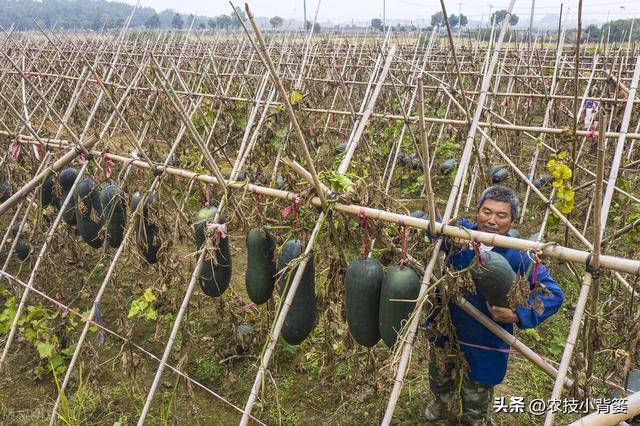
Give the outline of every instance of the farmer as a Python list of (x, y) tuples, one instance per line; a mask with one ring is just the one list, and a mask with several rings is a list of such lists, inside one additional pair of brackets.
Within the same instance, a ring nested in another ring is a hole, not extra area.
[[(494, 386), (502, 382), (505, 376), (508, 362), (509, 345), (450, 300), (448, 306), (454, 331), (451, 336), (437, 335), (429, 328), (430, 340), (436, 344), (431, 349), (429, 365), (430, 388), (435, 397), (425, 410), (426, 419), (433, 421), (446, 418), (453, 406), (454, 393), (459, 389), (462, 403), (461, 422), (465, 425), (492, 425), (490, 416)], [(465, 295), (466, 300), (511, 334), (515, 324), (522, 329), (537, 327), (544, 320), (558, 311), (563, 301), (563, 293), (545, 266), (540, 263), (537, 267), (537, 282), (546, 290), (536, 292), (542, 303), (537, 309), (533, 307), (536, 295), (530, 298), (527, 306), (519, 306), (514, 309), (489, 305), (484, 296), (476, 292)], [(475, 224), (463, 219), (457, 223), (464, 228), (502, 235), (506, 235), (519, 215), (519, 198), (512, 189), (501, 186), (492, 186), (483, 192), (479, 200)], [(475, 251), (468, 240), (452, 238), (444, 240), (443, 249), (448, 254), (448, 262), (456, 271), (468, 267), (474, 259)], [(493, 251), (505, 257), (515, 273), (523, 276), (529, 271), (532, 260), (531, 253), (515, 249), (487, 246), (481, 243), (479, 250)], [(437, 312), (426, 321), (428, 325), (442, 319), (447, 314), (440, 309), (440, 318), (436, 320)], [(463, 367), (460, 362), (456, 367), (454, 361), (463, 358), (468, 368)], [(527, 278), (532, 289), (533, 270)], [(444, 346), (455, 350), (446, 352)]]

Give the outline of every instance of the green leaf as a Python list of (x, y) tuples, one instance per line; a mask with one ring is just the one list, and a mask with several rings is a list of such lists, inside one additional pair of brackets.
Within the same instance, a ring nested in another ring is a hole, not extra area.
[(332, 185), (334, 190), (341, 192), (352, 192), (354, 188), (353, 182), (346, 176), (341, 174), (336, 174), (331, 180)]
[(37, 344), (36, 343), (36, 348), (40, 356), (40, 358), (48, 358), (52, 356), (54, 348), (52, 344), (45, 342), (41, 342)]
[(533, 338), (534, 340), (538, 342), (542, 340), (542, 338), (539, 334), (537, 330), (533, 328), (529, 329), (525, 329), (524, 331), (524, 334), (528, 336)]
[(294, 90), (289, 96), (289, 100), (292, 106), (294, 106), (296, 105), (302, 100), (304, 96), (303, 95), (300, 91)]
[(148, 320), (157, 320), (157, 313), (154, 308), (149, 308), (145, 313), (145, 318)]
[(151, 288), (147, 288), (144, 293), (143, 295), (144, 299), (150, 303), (154, 302), (156, 299), (156, 298)]

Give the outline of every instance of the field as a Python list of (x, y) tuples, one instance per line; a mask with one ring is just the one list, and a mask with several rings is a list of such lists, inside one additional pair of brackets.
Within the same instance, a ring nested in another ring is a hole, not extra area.
[[(631, 379), (639, 372), (640, 312), (638, 308), (640, 265), (640, 113), (636, 96), (640, 67), (635, 44), (574, 44), (537, 39), (530, 51), (525, 40), (506, 39), (497, 26), (491, 43), (462, 37), (451, 44), (446, 31), (377, 35), (258, 32), (247, 19), (247, 33), (121, 31), (113, 33), (17, 32), (10, 29), (0, 36), (0, 202), (0, 276), (0, 424), (267, 424), (296, 425), (425, 424), (424, 408), (431, 399), (427, 367), (432, 351), (423, 331), (424, 320), (434, 312), (436, 286), (453, 302), (464, 304), (465, 289), (438, 249), (442, 240), (426, 238), (434, 215), (450, 225), (437, 227), (438, 234), (523, 250), (543, 261), (566, 295), (561, 310), (536, 328), (516, 331), (507, 377), (494, 391), (497, 398), (596, 400), (639, 391)], [(388, 271), (398, 263), (415, 271), (421, 283), (410, 300), (392, 302), (410, 306), (392, 348), (381, 341), (369, 348), (356, 342), (348, 325), (345, 274), (350, 263), (369, 254)], [(494, 182), (514, 188), (520, 196), (523, 216), (511, 226), (520, 234), (494, 241), (491, 234), (465, 232), (450, 219), (475, 219), (478, 195)], [(247, 237), (251, 229), (270, 234), (273, 246), (263, 250), (277, 262), (289, 240), (300, 240), (300, 248), (274, 273), (266, 273)], [(493, 414), (495, 424), (542, 424), (544, 416), (525, 411)], [(268, 279), (275, 288), (261, 304), (247, 291), (247, 279)], [(587, 414), (558, 412), (546, 420), (566, 425)], [(617, 424), (621, 419), (603, 416), (598, 424)], [(630, 396), (629, 410), (640, 411), (634, 396)], [(437, 327), (453, 336), (444, 319)], [(573, 382), (560, 394), (565, 377)]]

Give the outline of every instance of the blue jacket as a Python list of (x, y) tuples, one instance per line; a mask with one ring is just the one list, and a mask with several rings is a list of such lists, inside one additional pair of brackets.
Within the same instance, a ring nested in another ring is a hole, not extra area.
[[(502, 382), (506, 373), (508, 361), (508, 353), (489, 349), (484, 349), (463, 344), (465, 343), (504, 350), (510, 348), (507, 344), (456, 304), (450, 300), (449, 306), (452, 322), (455, 328), (457, 337), (461, 343), (460, 348), (465, 355), (470, 368), (469, 375), (475, 381), (489, 385), (495, 385)], [(538, 293), (544, 307), (543, 313), (539, 314), (534, 308), (521, 306), (515, 309), (521, 329), (534, 328), (547, 318), (557, 312), (565, 299), (562, 291), (545, 266), (541, 264), (538, 271), (537, 280), (543, 284), (550, 293), (547, 297)], [(494, 247), (493, 251), (505, 257), (515, 272), (522, 276), (526, 274), (532, 261), (527, 252), (514, 249)], [(475, 250), (465, 249), (450, 253), (449, 261), (455, 270), (461, 270), (469, 266), (475, 257)], [(490, 318), (486, 299), (483, 295), (476, 293), (465, 295), (466, 300)], [(476, 230), (478, 226), (463, 219), (457, 223), (467, 229)], [(513, 335), (513, 324), (497, 322), (501, 327)], [(442, 249), (449, 254), (450, 248), (445, 239)], [(443, 346), (445, 338), (440, 338), (435, 341), (438, 346)], [(533, 270), (528, 279), (531, 285)], [(534, 302), (534, 296), (529, 301), (529, 305)], [(430, 317), (426, 323), (432, 322)]]

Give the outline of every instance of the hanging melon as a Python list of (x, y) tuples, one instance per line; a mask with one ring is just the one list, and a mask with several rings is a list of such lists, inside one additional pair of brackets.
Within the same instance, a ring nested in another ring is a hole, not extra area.
[(11, 234), (14, 239), (16, 239), (15, 252), (18, 258), (22, 261), (26, 261), (29, 256), (31, 251), (31, 247), (28, 239), (26, 234), (29, 232), (29, 226), (25, 223), (22, 230), (20, 230), (20, 225), (21, 221), (17, 221), (11, 228)]
[(102, 221), (101, 217), (102, 211), (102, 207), (100, 202), (99, 187), (93, 179), (86, 177), (81, 180), (77, 185), (74, 191), (75, 212), (77, 229), (82, 238), (87, 244), (96, 249), (101, 247), (104, 241), (100, 234), (102, 227)]
[[(230, 283), (232, 271), (232, 264), (229, 240), (228, 236), (222, 236), (214, 249), (209, 251), (205, 256), (199, 278), (201, 287), (204, 293), (211, 297), (218, 297), (224, 293), (228, 287)], [(208, 208), (204, 208), (199, 211), (194, 219), (194, 225), (196, 246), (199, 250), (205, 243), (207, 231), (207, 224), (213, 220), (218, 208), (212, 206)], [(225, 223), (224, 217), (221, 215), (219, 221), (222, 225)]]
[(345, 300), (347, 321), (350, 332), (355, 341), (366, 347), (372, 347), (380, 340), (379, 319), (381, 286), (384, 278), (384, 273), (380, 264), (376, 259), (368, 258), (366, 259), (357, 259), (351, 262), (347, 269), (344, 280), (345, 286)]
[[(147, 198), (142, 208), (141, 215), (135, 219), (136, 238), (138, 247), (141, 253), (148, 263), (152, 264), (158, 262), (158, 253), (162, 243), (159, 234), (159, 228), (155, 221), (157, 214), (157, 198), (155, 193), (150, 193)], [(135, 192), (131, 199), (131, 211), (134, 212), (142, 200), (142, 196), (139, 192)]]
[[(315, 308), (315, 285), (314, 258), (311, 256), (305, 268), (295, 295), (286, 317), (282, 330), (282, 335), (285, 341), (292, 345), (297, 345), (303, 342), (308, 336), (314, 328), (316, 315)], [(289, 240), (283, 245), (278, 262), (278, 271), (282, 271), (291, 261), (299, 257), (302, 252), (302, 245), (300, 241), (296, 240)], [(288, 270), (280, 276), (280, 290), (282, 298), (286, 298), (290, 284), (296, 274), (298, 268), (297, 266), (292, 270)]]
[(409, 318), (414, 309), (420, 288), (420, 282), (418, 276), (412, 269), (405, 266), (394, 266), (387, 269), (381, 289), (379, 319), (379, 327), (381, 336), (384, 342), (388, 347), (392, 347), (396, 342), (398, 335), (405, 323)]
[(5, 178), (4, 178), (0, 180), (0, 202), (4, 202), (10, 198), (12, 194), (11, 193), (11, 185), (9, 181)]
[(59, 210), (61, 201), (56, 195), (54, 188), (56, 181), (56, 177), (53, 173), (49, 173), (44, 180), (41, 187), (40, 192), (40, 198), (41, 206), (44, 210), (50, 205), (54, 207)]
[(124, 191), (114, 184), (110, 184), (101, 190), (100, 195), (100, 200), (103, 209), (102, 214), (102, 219), (104, 223), (107, 235), (107, 240), (110, 246), (114, 248), (119, 247), (122, 242), (126, 223), (126, 206), (124, 198)]
[[(62, 189), (60, 200), (61, 206), (67, 197), (78, 175), (78, 170), (74, 168), (65, 168), (58, 174), (58, 181)], [(73, 196), (71, 196), (63, 212), (63, 219), (68, 225), (76, 225), (75, 206), (75, 201)]]
[(246, 290), (249, 297), (253, 302), (259, 305), (264, 303), (271, 297), (275, 284), (276, 269), (274, 259), (275, 241), (265, 228), (260, 228), (254, 228), (249, 231), (246, 242), (247, 248), (247, 271), (245, 277)]

